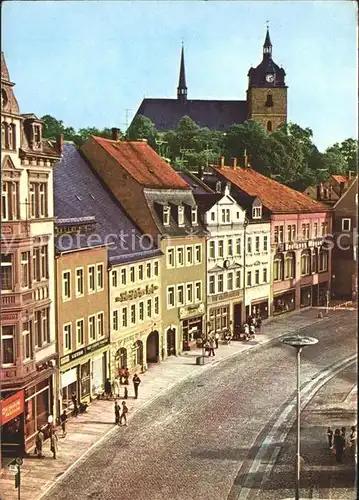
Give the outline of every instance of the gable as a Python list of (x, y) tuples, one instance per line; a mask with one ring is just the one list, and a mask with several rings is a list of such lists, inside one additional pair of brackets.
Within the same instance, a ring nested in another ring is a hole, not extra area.
[(9, 155), (5, 155), (5, 156), (2, 163), (2, 170), (16, 170), (16, 168), (10, 156)]

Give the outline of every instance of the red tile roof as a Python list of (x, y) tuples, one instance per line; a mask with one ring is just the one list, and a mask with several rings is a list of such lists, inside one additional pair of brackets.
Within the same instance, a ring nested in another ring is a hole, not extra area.
[(337, 182), (340, 183), (342, 182), (347, 183), (348, 181), (348, 177), (341, 175), (334, 175), (330, 176)]
[(315, 201), (308, 196), (263, 175), (251, 168), (239, 168), (233, 169), (233, 167), (213, 167), (218, 173), (240, 189), (249, 195), (259, 197), (264, 206), (273, 212), (289, 213), (302, 212), (315, 212), (328, 211), (329, 209), (325, 204)]
[(176, 189), (190, 189), (190, 186), (182, 179), (180, 175), (169, 166), (146, 142), (126, 141), (115, 141), (98, 137), (92, 136), (95, 141), (109, 154), (138, 182), (145, 187), (150, 187)]

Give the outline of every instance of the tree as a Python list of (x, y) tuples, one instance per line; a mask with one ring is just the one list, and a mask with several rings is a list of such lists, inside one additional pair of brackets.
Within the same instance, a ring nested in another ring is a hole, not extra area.
[(138, 141), (146, 139), (151, 146), (156, 150), (156, 139), (158, 134), (153, 122), (148, 118), (142, 115), (137, 115), (134, 119), (131, 124), (127, 130), (126, 135), (126, 139), (130, 141)]
[(73, 140), (76, 134), (74, 127), (65, 127), (62, 121), (56, 119), (50, 115), (45, 115), (40, 119), (44, 122), (43, 131), (43, 137), (54, 140), (58, 135), (63, 135), (65, 140)]

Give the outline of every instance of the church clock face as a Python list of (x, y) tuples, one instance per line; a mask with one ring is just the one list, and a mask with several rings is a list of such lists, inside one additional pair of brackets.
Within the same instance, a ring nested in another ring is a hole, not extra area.
[(269, 83), (273, 83), (274, 81), (274, 75), (272, 74), (267, 74), (266, 77), (266, 81)]

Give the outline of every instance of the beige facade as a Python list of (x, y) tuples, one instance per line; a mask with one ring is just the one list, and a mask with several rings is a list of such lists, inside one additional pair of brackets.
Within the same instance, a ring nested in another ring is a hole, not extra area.
[(119, 369), (128, 367), (131, 372), (146, 370), (149, 363), (159, 361), (163, 347), (162, 314), (161, 279), (161, 264), (162, 256), (158, 257), (119, 265), (112, 265), (109, 270), (110, 329), (111, 347), (110, 370), (111, 380), (117, 377)]
[(78, 401), (89, 401), (93, 397), (103, 392), (105, 380), (108, 372), (108, 362), (109, 340), (108, 296), (107, 249), (103, 247), (98, 247), (59, 253), (55, 258), (56, 271), (57, 321), (57, 337), (59, 357), (59, 379), (58, 406), (59, 412), (72, 406), (71, 396), (74, 392), (77, 396)]
[[(255, 121), (261, 125), (269, 132), (274, 131), (287, 121), (287, 87), (275, 88), (259, 88), (255, 87), (247, 89), (248, 115), (248, 119)], [(269, 96), (271, 96), (271, 102), (274, 104), (270, 107), (266, 105)]]

